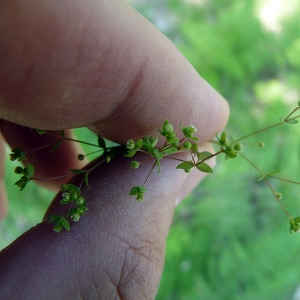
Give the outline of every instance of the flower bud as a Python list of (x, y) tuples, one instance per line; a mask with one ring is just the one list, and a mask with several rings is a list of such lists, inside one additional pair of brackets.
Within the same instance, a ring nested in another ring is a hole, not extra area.
[(77, 157), (79, 161), (80, 159), (80, 161), (84, 160), (85, 156), (83, 154), (79, 154)]
[(191, 143), (187, 141), (187, 143), (186, 141), (183, 145), (184, 148), (188, 150), (191, 149), (192, 144)]
[(131, 168), (133, 169), (137, 169), (139, 167), (140, 163), (137, 161), (132, 161), (131, 164)]
[(127, 146), (126, 144), (127, 148), (127, 149), (131, 150), (135, 149), (135, 142), (131, 139), (127, 141)]

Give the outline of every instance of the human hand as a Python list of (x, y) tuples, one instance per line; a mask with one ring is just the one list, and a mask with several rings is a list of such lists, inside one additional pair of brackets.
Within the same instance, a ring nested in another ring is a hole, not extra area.
[[(25, 2), (7, 0), (0, 3), (0, 106), (1, 130), (5, 139), (10, 145), (23, 147), (36, 141), (22, 126), (53, 130), (65, 129), (86, 126), (102, 136), (123, 144), (130, 138), (136, 139), (149, 134), (156, 136), (157, 130), (167, 118), (179, 133), (179, 123), (195, 125), (198, 129), (201, 143), (205, 143), (224, 127), (228, 116), (227, 104), (195, 71), (167, 38), (160, 33), (142, 17), (122, 1), (76, 0), (42, 2), (29, 0)], [(131, 170), (125, 158), (120, 158), (107, 165), (101, 166), (90, 175), (91, 191), (83, 190), (89, 209), (79, 223), (73, 224), (70, 232), (54, 233), (51, 225), (42, 222), (23, 235), (0, 254), (0, 294), (3, 299), (67, 299), (85, 298), (90, 299), (151, 299), (155, 297), (163, 268), (165, 243), (173, 213), (175, 202), (186, 195), (204, 176), (199, 172), (188, 175), (176, 169), (172, 161), (163, 162), (161, 175), (152, 174), (147, 183), (148, 191), (142, 204), (128, 196), (129, 189), (147, 175), (150, 165), (145, 163), (137, 170)], [(74, 168), (76, 161), (75, 149), (68, 143), (62, 148), (54, 152), (50, 161), (39, 153), (30, 156), (41, 176), (59, 174), (62, 169)], [(58, 210), (59, 198), (52, 203), (49, 212)], [(3, 184), (0, 188), (4, 199)]]

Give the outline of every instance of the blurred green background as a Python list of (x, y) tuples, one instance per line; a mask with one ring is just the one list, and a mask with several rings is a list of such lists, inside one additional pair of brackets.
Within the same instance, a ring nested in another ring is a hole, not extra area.
[[(288, 232), (288, 220), (265, 184), (257, 181), (258, 174), (242, 159), (224, 161), (220, 158), (214, 175), (209, 175), (189, 197), (177, 209), (168, 240), (166, 262), (157, 299), (181, 300), (186, 299), (262, 299), (267, 300), (300, 299), (300, 236)], [(245, 1), (237, 0), (150, 0), (128, 1), (172, 40), (201, 75), (230, 102), (231, 115), (226, 132), (237, 137), (278, 121), (281, 117), (285, 117), (296, 105), (299, 99), (300, 67), (300, 2), (296, 0)], [(287, 125), (250, 139), (248, 143), (264, 141), (267, 147), (261, 148), (248, 145), (245, 154), (265, 171), (281, 170), (281, 176), (300, 181), (299, 166), (299, 141), (300, 125)], [(53, 194), (32, 185), (21, 196), (13, 184), (16, 178), (8, 166), (6, 184), (10, 201), (10, 211), (8, 216), (0, 225), (0, 247), (2, 248), (27, 229), (39, 221)], [(300, 215), (299, 188), (294, 185), (271, 181), (276, 190), (283, 193), (283, 202), (292, 215)]]

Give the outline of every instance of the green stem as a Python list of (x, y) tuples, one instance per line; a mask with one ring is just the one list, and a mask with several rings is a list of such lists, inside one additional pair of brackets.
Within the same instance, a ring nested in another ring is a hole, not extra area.
[(276, 192), (267, 178), (268, 174), (267, 174), (264, 172), (259, 168), (250, 160), (240, 152), (239, 151), (239, 155), (243, 158), (254, 168), (263, 176), (264, 180), (272, 192), (280, 206), (287, 216), (291, 219), (293, 219), (292, 218), (283, 205), (281, 201), (277, 195)]
[(283, 205), (281, 201), (278, 197), (275, 190), (274, 189), (267, 178), (266, 176), (264, 179), (264, 180), (267, 184), (270, 189), (274, 195), (282, 209), (288, 217), (289, 219), (293, 219), (292, 218)]
[(266, 127), (251, 133), (241, 137), (233, 141), (233, 143), (238, 142), (245, 139), (249, 137), (263, 132), (271, 129), (278, 126), (283, 125), (287, 122), (298, 118), (300, 117), (300, 115), (296, 116), (291, 118), (291, 117), (296, 111), (300, 109), (300, 107), (296, 107), (287, 117), (285, 117), (283, 121), (277, 123)]
[(245, 139), (249, 137), (263, 132), (269, 130), (273, 128), (284, 124), (284, 121), (281, 121), (281, 122), (274, 124), (264, 128), (251, 133), (241, 137), (233, 141), (232, 143), (235, 143)]

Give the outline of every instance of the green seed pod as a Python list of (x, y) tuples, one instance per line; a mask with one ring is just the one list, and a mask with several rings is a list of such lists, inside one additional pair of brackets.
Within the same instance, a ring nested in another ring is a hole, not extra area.
[(173, 133), (173, 127), (172, 125), (168, 123), (169, 124), (165, 124), (163, 127), (163, 132), (165, 135), (169, 135), (169, 134)]
[(79, 154), (77, 158), (79, 158), (77, 159), (81, 161), (84, 160), (85, 156), (83, 154)]
[(188, 150), (191, 149), (192, 144), (190, 143), (192, 142), (188, 142), (188, 141), (184, 143), (183, 146), (184, 148)]
[(83, 205), (85, 202), (85, 198), (83, 196), (79, 196), (79, 197), (76, 202), (78, 206), (79, 205)]
[(80, 214), (76, 212), (75, 212), (71, 215), (71, 219), (72, 218), (74, 222), (78, 222), (80, 218)]
[(62, 184), (60, 188), (61, 191), (63, 192), (67, 191), (68, 187), (68, 185), (66, 184)]
[(233, 147), (234, 150), (238, 151), (238, 152), (242, 150), (242, 144), (240, 143), (235, 143)]
[(127, 147), (127, 149), (131, 150), (135, 149), (135, 142), (131, 139), (129, 140), (128, 140), (126, 145)]
[(192, 135), (197, 132), (197, 130), (195, 126), (191, 125), (188, 127), (189, 134), (190, 133)]
[(85, 211), (85, 208), (83, 207), (78, 207), (76, 211), (77, 211), (78, 214), (83, 215)]
[(278, 192), (276, 192), (276, 198), (279, 200), (283, 199), (282, 198), (282, 193)]
[(65, 191), (62, 195), (63, 199), (63, 201), (68, 201), (72, 198), (71, 197), (70, 193), (66, 192)]
[(137, 161), (132, 161), (131, 164), (131, 168), (133, 169), (137, 169), (139, 167), (140, 163)]

